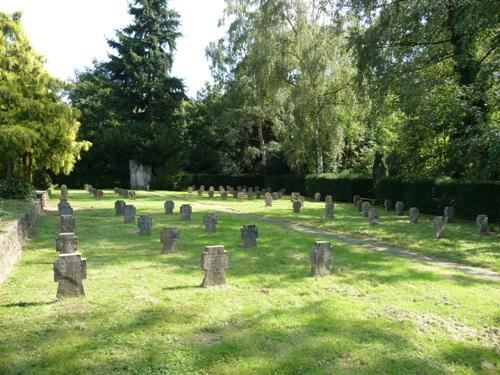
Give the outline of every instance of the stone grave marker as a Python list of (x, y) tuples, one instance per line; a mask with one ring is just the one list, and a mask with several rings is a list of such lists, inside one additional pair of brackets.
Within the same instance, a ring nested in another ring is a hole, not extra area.
[(61, 299), (71, 297), (85, 296), (82, 280), (86, 278), (86, 259), (81, 257), (80, 253), (71, 253), (69, 254), (60, 254), (58, 258), (53, 264), (54, 276), (54, 281), (59, 283), (56, 298)]
[(384, 200), (384, 205), (385, 211), (391, 211), (393, 208), (392, 201), (388, 199)]
[(305, 197), (301, 195), (300, 195), (297, 200), (298, 200), (298, 201), (301, 205), (301, 207), (304, 207)]
[(353, 203), (356, 208), (358, 207), (358, 203), (360, 200), (360, 196), (358, 195), (354, 195), (353, 199)]
[(363, 210), (362, 206), (363, 204), (363, 203), (360, 199), (357, 203), (357, 208), (358, 212), (362, 212)]
[(114, 205), (115, 209), (115, 215), (118, 216), (124, 216), (125, 212), (125, 208), (126, 204), (125, 201), (121, 200), (117, 200)]
[(124, 223), (129, 224), (134, 224), (135, 222), (136, 210), (135, 206), (131, 205), (125, 205), (124, 214)]
[(452, 206), (446, 206), (444, 209), (444, 217), (448, 218), (447, 219), (447, 222), (452, 222), (454, 219), (455, 214), (454, 209)]
[(203, 224), (205, 228), (206, 231), (211, 233), (216, 232), (217, 218), (218, 217), (214, 214), (205, 214), (203, 218)]
[(170, 215), (174, 213), (173, 212), (175, 205), (174, 201), (168, 200), (164, 202), (164, 212), (166, 215)]
[(214, 187), (212, 186), (210, 186), (208, 192), (208, 196), (209, 198), (213, 198), (215, 193)]
[(201, 262), (201, 267), (206, 271), (204, 278), (202, 282), (202, 287), (207, 287), (225, 284), (226, 283), (224, 271), (229, 265), (228, 258), (228, 254), (222, 245), (217, 245), (215, 246), (206, 246), (202, 253)]
[(190, 221), (191, 219), (192, 207), (188, 204), (182, 204), (180, 208), (181, 220), (184, 221)]
[(257, 245), (258, 232), (258, 228), (257, 225), (253, 224), (244, 224), (242, 229), (241, 227), (241, 237), (243, 240), (243, 245), (245, 248), (256, 247)]
[(333, 219), (334, 217), (334, 203), (325, 203), (325, 217), (328, 219)]
[(410, 224), (417, 224), (419, 221), (419, 209), (416, 207), (411, 207), (408, 212)]
[(243, 202), (243, 201), (245, 198), (245, 192), (241, 191), (237, 193), (237, 198), (239, 202)]
[(94, 192), (94, 198), (98, 200), (101, 200), (103, 198), (104, 192), (101, 190), (96, 189)]
[(331, 250), (331, 246), (330, 242), (326, 241), (315, 241), (310, 254), (311, 266), (311, 270), (310, 272), (311, 276), (325, 276), (331, 274), (331, 256), (332, 258)]
[(78, 249), (78, 238), (75, 234), (75, 233), (70, 232), (72, 233), (60, 233), (57, 239), (56, 240), (56, 251), (62, 254), (75, 253)]
[(62, 233), (69, 233), (74, 232), (75, 226), (75, 220), (73, 216), (74, 215), (61, 215), (60, 217), (59, 228), (59, 232)]
[(68, 199), (68, 189), (66, 185), (64, 184), (62, 184), (60, 190), (60, 200), (63, 201), (67, 201)]
[(265, 195), (265, 207), (272, 207), (273, 198), (272, 197), (270, 193), (268, 192), (266, 192)]
[(477, 215), (476, 220), (476, 229), (478, 234), (483, 235), (487, 235), (488, 233), (488, 216), (483, 214), (479, 214), (481, 215)]
[(378, 209), (374, 208), (369, 208), (368, 213), (369, 225), (371, 226), (375, 226), (379, 224), (379, 214)]
[(317, 192), (314, 194), (314, 198), (315, 202), (320, 202), (321, 200), (321, 193)]
[(137, 221), (137, 225), (139, 229), (139, 234), (142, 235), (151, 235), (152, 223), (152, 217), (148, 215), (140, 215)]
[(299, 201), (298, 200), (294, 200), (292, 204), (293, 204), (293, 212), (296, 213), (300, 213), (301, 205)]
[(188, 189), (188, 194), (192, 195), (190, 194), (192, 194), (194, 190), (192, 186), (189, 186)]
[(368, 214), (371, 207), (371, 204), (368, 202), (362, 202), (362, 212), (364, 217), (368, 217)]
[(331, 195), (326, 195), (325, 198), (325, 203), (333, 203), (333, 196)]
[(174, 227), (164, 227), (161, 231), (160, 236), (160, 240), (163, 245), (163, 250), (162, 248), (161, 254), (177, 253), (177, 243), (180, 237), (178, 229)]
[(66, 201), (60, 201), (58, 204), (58, 214), (61, 215), (73, 215), (73, 209), (70, 204)]
[(395, 207), (397, 214), (397, 216), (401, 216), (403, 215), (404, 207), (404, 203), (402, 201), (398, 201), (395, 203)]
[(433, 238), (438, 239), (442, 238), (446, 222), (447, 222), (446, 217), (442, 216), (438, 216), (433, 218), (432, 224), (433, 234)]
[(221, 199), (222, 200), (227, 200), (227, 193), (228, 195), (227, 191), (223, 191), (220, 193)]

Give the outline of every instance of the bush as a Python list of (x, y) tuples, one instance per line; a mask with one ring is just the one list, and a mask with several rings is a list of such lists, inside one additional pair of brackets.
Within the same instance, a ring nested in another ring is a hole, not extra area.
[(0, 197), (5, 199), (26, 200), (30, 199), (35, 197), (36, 193), (32, 185), (28, 181), (27, 179), (19, 177), (14, 177), (7, 180), (0, 180)]
[(284, 188), (288, 194), (292, 192), (299, 192), (304, 195), (306, 190), (305, 185), (305, 177), (300, 175), (267, 175), (263, 177), (264, 182), (262, 188), (271, 187), (272, 191), (276, 191), (280, 190)]
[(322, 196), (328, 195), (332, 195), (335, 201), (351, 202), (354, 195), (358, 194), (364, 197), (374, 197), (374, 184), (371, 178), (356, 175), (350, 176), (331, 174), (321, 174), (319, 175), (308, 175), (305, 179), (306, 192), (308, 196), (312, 196), (317, 192), (321, 193)]
[(52, 186), (52, 180), (49, 174), (45, 171), (39, 170), (35, 170), (33, 173), (33, 183), (34, 187), (40, 190), (46, 190), (50, 187)]

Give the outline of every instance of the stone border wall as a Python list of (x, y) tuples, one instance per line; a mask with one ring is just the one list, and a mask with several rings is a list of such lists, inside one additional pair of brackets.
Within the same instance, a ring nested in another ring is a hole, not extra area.
[(15, 264), (21, 255), (22, 247), (28, 237), (35, 233), (35, 226), (37, 221), (43, 213), (43, 211), (46, 199), (46, 192), (37, 192), (37, 198), (30, 202), (29, 211), (19, 219), (8, 224), (0, 233), (0, 284), (2, 284), (11, 272)]

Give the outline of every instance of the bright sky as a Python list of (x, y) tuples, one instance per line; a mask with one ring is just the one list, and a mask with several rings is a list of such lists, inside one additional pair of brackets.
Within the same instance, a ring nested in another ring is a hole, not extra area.
[[(73, 78), (75, 70), (91, 65), (92, 59), (106, 60), (108, 49), (105, 38), (113, 38), (115, 29), (120, 29), (132, 21), (127, 12), (128, 0), (0, 0), (0, 12), (12, 13), (21, 10), (23, 27), (29, 38), (33, 47), (47, 59), (47, 68), (50, 74), (65, 80)], [(199, 89), (203, 87), (205, 81), (211, 81), (208, 61), (205, 56), (205, 48), (209, 42), (217, 40), (224, 34), (224, 30), (217, 27), (218, 20), (223, 16), (224, 0), (169, 0), (169, 6), (177, 10), (181, 17), (183, 37), (177, 41), (177, 51), (174, 62), (173, 75), (183, 78), (190, 96), (194, 97)]]

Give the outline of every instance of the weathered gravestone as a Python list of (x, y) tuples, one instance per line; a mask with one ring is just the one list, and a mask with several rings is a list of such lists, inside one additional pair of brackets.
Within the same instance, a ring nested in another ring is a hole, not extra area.
[(222, 200), (227, 200), (227, 193), (228, 195), (227, 191), (223, 191), (220, 193), (221, 199)]
[(97, 188), (94, 192), (94, 198), (98, 200), (102, 199), (104, 194), (105, 193), (101, 190), (97, 190)]
[(384, 200), (384, 207), (385, 211), (391, 211), (393, 208), (392, 201), (388, 199)]
[(60, 233), (57, 239), (56, 240), (56, 251), (62, 254), (75, 253), (78, 249), (78, 237), (74, 234), (76, 233)]
[(320, 202), (321, 200), (321, 193), (317, 192), (314, 194), (314, 198), (315, 202)]
[(189, 186), (188, 189), (188, 194), (192, 195), (190, 194), (192, 194), (194, 190), (192, 186)]
[(223, 186), (221, 185), (220, 184), (218, 189), (220, 194), (221, 193), (225, 191), (225, 190)]
[(61, 215), (73, 215), (73, 209), (70, 204), (66, 201), (60, 201), (58, 204), (58, 214)]
[(333, 219), (334, 217), (334, 203), (326, 203), (325, 206), (325, 217), (328, 219)]
[(273, 200), (277, 200), (279, 199), (278, 194), (277, 192), (273, 192), (272, 191), (271, 196)]
[(242, 187), (241, 186), (237, 186), (237, 187), (236, 191), (239, 192), (243, 191), (242, 190)]
[(253, 187), (250, 186), (250, 188), (249, 186), (247, 190), (250, 194), (250, 192), (254, 192), (254, 191)]
[(204, 191), (200, 189), (198, 189), (197, 192), (198, 196), (202, 196)]
[(443, 235), (444, 230), (446, 222), (447, 222), (446, 217), (442, 216), (438, 216), (433, 218), (432, 224), (433, 234), (433, 238), (438, 239), (442, 237)]
[(161, 229), (160, 240), (163, 245), (163, 250), (162, 248), (161, 254), (177, 253), (177, 243), (180, 237), (178, 229), (174, 227), (165, 227)]
[(136, 199), (136, 192), (133, 190), (127, 190), (125, 194), (125, 197), (129, 199), (134, 200)]
[(168, 200), (164, 202), (164, 208), (165, 214), (173, 214), (174, 206), (175, 208), (175, 203), (173, 201), (169, 200)]
[(117, 200), (114, 205), (115, 209), (115, 215), (118, 216), (123, 216), (125, 213), (125, 208), (126, 204), (125, 201), (121, 200)]
[(300, 195), (297, 200), (298, 200), (298, 201), (301, 205), (301, 207), (304, 207), (305, 197)]
[(129, 224), (134, 224), (135, 222), (136, 210), (135, 206), (131, 205), (125, 205), (124, 214), (124, 223)]
[(272, 197), (270, 193), (268, 192), (266, 192), (265, 195), (265, 207), (272, 207), (273, 198)]
[(357, 203), (357, 208), (358, 212), (362, 212), (363, 211), (362, 207), (363, 203), (363, 201), (359, 200)]
[(62, 201), (67, 201), (68, 199), (68, 190), (67, 186), (63, 184), (60, 189), (61, 190), (60, 199)]
[(242, 202), (245, 198), (245, 192), (241, 191), (237, 193), (237, 198), (239, 202)]
[(331, 195), (326, 195), (325, 198), (325, 203), (333, 203), (333, 196)]
[(72, 253), (68, 254), (60, 254), (58, 258), (54, 263), (53, 267), (54, 273), (54, 281), (59, 283), (56, 298), (59, 299), (70, 297), (84, 296), (85, 294), (82, 280), (86, 278), (86, 259), (81, 257), (80, 253)]
[(241, 237), (243, 240), (243, 246), (246, 248), (255, 247), (257, 246), (258, 230), (257, 225), (253, 224), (244, 224), (242, 229), (241, 227)]
[(369, 224), (370, 226), (374, 226), (379, 224), (379, 214), (378, 209), (374, 208), (369, 208), (368, 213)]
[(206, 231), (211, 233), (216, 232), (217, 218), (218, 217), (214, 214), (205, 214), (203, 218), (203, 223)]
[(60, 217), (59, 228), (59, 232), (62, 233), (69, 233), (74, 232), (75, 226), (75, 220), (73, 216), (74, 215), (61, 215)]
[(358, 195), (354, 195), (353, 199), (353, 203), (356, 208), (358, 207), (358, 203), (360, 200), (360, 196)]
[(296, 192), (292, 192), (290, 195), (290, 199), (293, 203), (293, 201), (297, 201), (299, 196), (300, 196), (300, 193)]
[(301, 205), (299, 201), (298, 200), (294, 200), (296, 201), (293, 201), (293, 212), (296, 213), (300, 213)]
[(251, 200), (255, 198), (255, 193), (253, 191), (249, 191), (247, 194), (249, 200)]
[(206, 272), (203, 280), (201, 286), (203, 287), (207, 287), (226, 284), (224, 271), (229, 265), (228, 258), (228, 254), (222, 245), (217, 245), (215, 246), (206, 246), (202, 254), (201, 261), (201, 266)]
[(311, 266), (311, 270), (310, 272), (311, 276), (325, 276), (330, 274), (331, 270), (331, 244), (327, 241), (315, 241), (310, 254)]
[(142, 235), (151, 235), (152, 223), (152, 217), (148, 215), (140, 215), (137, 221), (137, 225), (139, 229), (139, 234)]
[(477, 215), (476, 220), (476, 229), (478, 234), (483, 235), (487, 235), (488, 233), (488, 216), (483, 214), (479, 214), (481, 215)]
[(212, 186), (210, 186), (208, 192), (208, 196), (209, 198), (213, 198), (215, 193), (214, 187)]
[(362, 213), (364, 217), (368, 217), (368, 214), (371, 207), (371, 204), (368, 202), (362, 202)]
[(411, 207), (408, 212), (410, 224), (417, 224), (419, 221), (419, 209), (416, 207)]
[(261, 198), (262, 192), (259, 190), (258, 190), (254, 193), (256, 194), (256, 198), (259, 199)]
[(403, 215), (404, 207), (404, 203), (402, 201), (398, 201), (395, 203), (395, 207), (397, 215), (397, 216), (401, 216)]
[(447, 221), (448, 222), (452, 222), (454, 218), (455, 215), (454, 208), (450, 206), (446, 206), (444, 209), (444, 217), (446, 217)]
[(191, 220), (192, 207), (188, 204), (182, 204), (180, 208), (181, 220), (183, 221), (187, 221)]

